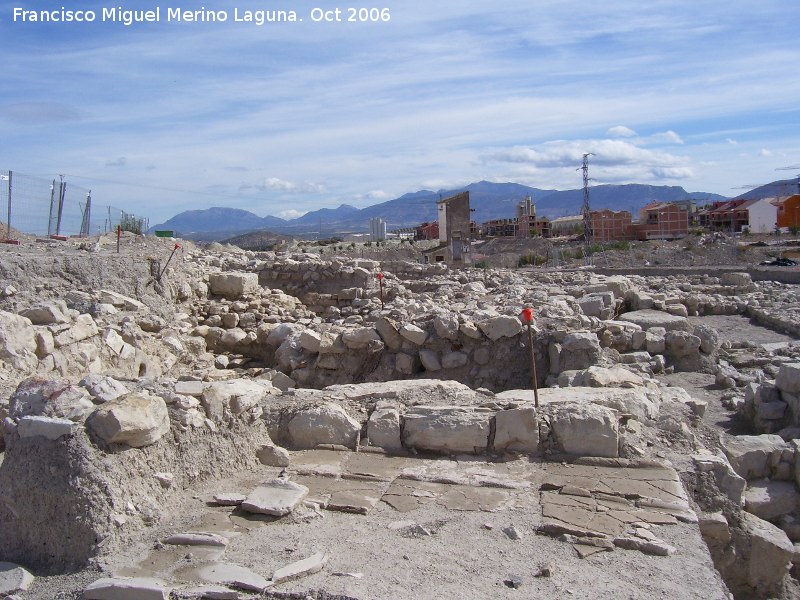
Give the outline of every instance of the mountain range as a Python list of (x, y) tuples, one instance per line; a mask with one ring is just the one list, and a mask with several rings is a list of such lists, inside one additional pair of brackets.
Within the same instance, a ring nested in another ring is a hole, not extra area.
[[(579, 213), (583, 202), (583, 189), (561, 191), (535, 188), (513, 183), (497, 183), (482, 181), (461, 188), (435, 191), (425, 190), (409, 193), (392, 200), (360, 209), (344, 203), (335, 209), (325, 208), (309, 212), (295, 219), (287, 220), (272, 216), (260, 217), (246, 210), (220, 207), (183, 212), (149, 230), (172, 230), (186, 238), (202, 240), (221, 240), (244, 232), (265, 230), (302, 237), (327, 237), (346, 232), (368, 232), (370, 217), (384, 218), (389, 230), (414, 226), (437, 218), (436, 201), (463, 191), (470, 191), (470, 204), (475, 222), (483, 222), (491, 219), (515, 217), (517, 203), (530, 195), (536, 207), (536, 215), (552, 218)], [(723, 196), (705, 192), (688, 192), (680, 186), (654, 186), (638, 184), (590, 186), (589, 190), (591, 207), (635, 212), (651, 201), (673, 201), (691, 199), (703, 203), (727, 199)]]

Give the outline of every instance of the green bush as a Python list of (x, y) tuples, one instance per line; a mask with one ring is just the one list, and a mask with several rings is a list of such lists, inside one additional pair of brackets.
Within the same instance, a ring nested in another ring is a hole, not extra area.
[(141, 235), (144, 227), (145, 219), (129, 214), (122, 212), (120, 220), (120, 226), (122, 231), (126, 231)]

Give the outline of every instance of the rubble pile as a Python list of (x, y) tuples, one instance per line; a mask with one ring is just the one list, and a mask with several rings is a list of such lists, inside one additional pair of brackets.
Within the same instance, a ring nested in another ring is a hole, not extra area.
[[(395, 508), (416, 503), (401, 488), (416, 477), (437, 485), (456, 484), (441, 472), (453, 456), (494, 464), (564, 465), (569, 472), (529, 476), (524, 487), (538, 490), (534, 532), (570, 541), (581, 560), (618, 547), (669, 558), (682, 550), (654, 533), (651, 527), (682, 522), (703, 536), (715, 566), (737, 597), (789, 597), (797, 588), (789, 572), (800, 560), (800, 344), (727, 341), (702, 317), (736, 314), (795, 336), (800, 329), (798, 287), (776, 282), (754, 282), (748, 273), (604, 276), (588, 270), (451, 270), (445, 266), (297, 253), (247, 253), (220, 245), (206, 250), (131, 238), (119, 256), (99, 241), (73, 250), (47, 243), (26, 267), (25, 246), (4, 253), (0, 286), (0, 413), (3, 453), (0, 468), (0, 558), (42, 573), (64, 572), (101, 560), (143, 538), (193, 486), (227, 476), (270, 469), (270, 477), (240, 493), (219, 496), (215, 503), (252, 514), (291, 519), (316, 518), (322, 508), (367, 514), (380, 500)], [(325, 482), (303, 482), (298, 476), (348, 478), (324, 465), (297, 469), (303, 453), (324, 451), (405, 461), (391, 477), (379, 474), (390, 467), (364, 463), (350, 475), (382, 480), (376, 488), (347, 487), (318, 498)], [(722, 409), (660, 380), (668, 373), (707, 373), (754, 435), (709, 435), (704, 415)], [(254, 591), (324, 570), (329, 558), (323, 553), (276, 570), (270, 581), (237, 565), (213, 562), (197, 578), (212, 586), (253, 581)], [(111, 577), (93, 583), (85, 597), (113, 597), (114, 589), (152, 590), (153, 597), (168, 597), (167, 584)], [(232, 538), (202, 530), (182, 532), (166, 544), (224, 548)], [(439, 475), (424, 474), (409, 463), (425, 457)], [(458, 485), (485, 486), (488, 479), (469, 477)], [(538, 394), (532, 394), (531, 361), (536, 367)], [(180, 248), (178, 259), (166, 265), (167, 250)], [(11, 566), (7, 570), (25, 586), (31, 582)], [(534, 309), (533, 323), (519, 316), (527, 306)]]

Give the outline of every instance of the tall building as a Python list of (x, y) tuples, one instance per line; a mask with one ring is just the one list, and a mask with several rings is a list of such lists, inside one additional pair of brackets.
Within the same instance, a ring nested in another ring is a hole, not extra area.
[(377, 217), (372, 217), (370, 220), (370, 231), (371, 241), (375, 242), (378, 241), (382, 241), (386, 239), (387, 231), (387, 225), (385, 221), (381, 218)]

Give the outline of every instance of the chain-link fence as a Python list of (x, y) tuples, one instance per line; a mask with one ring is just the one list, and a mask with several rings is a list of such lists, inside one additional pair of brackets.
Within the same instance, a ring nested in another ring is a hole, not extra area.
[(14, 239), (16, 232), (41, 236), (59, 235), (63, 236), (94, 235), (115, 230), (118, 224), (129, 230), (131, 224), (140, 227), (142, 232), (147, 229), (145, 220), (112, 206), (95, 204), (92, 199), (90, 190), (72, 184), (61, 176), (50, 180), (10, 171), (0, 171), (0, 239)]

